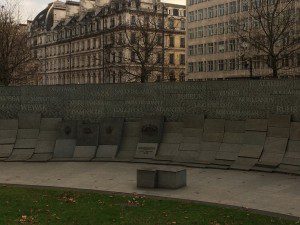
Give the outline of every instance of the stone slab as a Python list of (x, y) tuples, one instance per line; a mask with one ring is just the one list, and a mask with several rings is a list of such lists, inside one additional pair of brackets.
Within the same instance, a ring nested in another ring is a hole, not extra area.
[[(124, 118), (109, 118), (111, 119), (107, 119), (103, 120), (100, 124), (99, 141), (100, 146), (101, 145), (120, 145), (120, 144), (122, 137), (124, 125)], [(129, 136), (133, 136), (136, 134), (135, 136), (139, 136), (138, 135), (138, 131), (139, 127), (137, 124), (137, 127), (130, 127), (132, 126), (127, 127), (126, 132), (130, 132), (131, 133), (127, 135)], [(136, 133), (135, 133), (135, 129), (136, 129)]]
[(204, 164), (208, 164), (212, 163), (215, 159), (217, 152), (215, 151), (200, 151), (198, 154), (196, 161), (197, 162)]
[(245, 132), (245, 121), (238, 121), (226, 120), (225, 123), (225, 132), (232, 133), (241, 133)]
[(285, 154), (281, 154), (272, 152), (270, 153), (264, 153), (261, 157), (258, 163), (257, 163), (258, 165), (267, 166), (276, 167), (282, 162), (284, 155)]
[(99, 145), (97, 149), (96, 158), (111, 159), (115, 159), (116, 156), (118, 152), (119, 147), (116, 145)]
[(16, 119), (0, 119), (0, 130), (17, 130), (18, 128), (18, 120)]
[(0, 144), (5, 144), (3, 145), (10, 144), (14, 144), (16, 142), (16, 138), (1, 138), (0, 140)]
[(239, 133), (229, 132), (225, 132), (224, 135), (223, 142), (225, 143), (238, 144), (242, 144), (244, 140), (244, 133)]
[(180, 133), (183, 128), (183, 123), (181, 122), (165, 122), (164, 125), (164, 132), (167, 133)]
[(204, 132), (203, 135), (203, 141), (206, 142), (221, 142), (219, 143), (223, 142), (224, 133), (218, 133), (208, 132)]
[(225, 128), (225, 120), (223, 119), (205, 119), (204, 126), (204, 132), (215, 133), (223, 133)]
[(76, 139), (77, 135), (77, 122), (75, 121), (64, 121), (60, 123), (59, 128), (59, 139)]
[(161, 160), (167, 160), (172, 161), (177, 154), (179, 150), (179, 146), (181, 145), (177, 144), (161, 143), (158, 150), (156, 157), (156, 159)]
[(187, 128), (203, 128), (204, 126), (204, 115), (202, 114), (198, 115), (191, 115), (185, 116), (182, 118), (183, 124), (184, 127)]
[(230, 168), (233, 169), (243, 170), (247, 170), (247, 171), (251, 169), (255, 166), (258, 161), (258, 159), (250, 158), (238, 157), (236, 161), (232, 164)]
[(245, 125), (246, 130), (249, 131), (267, 131), (268, 120), (266, 119), (247, 119)]
[(268, 127), (268, 129), (267, 136), (270, 137), (287, 138), (289, 138), (290, 134), (290, 128), (286, 128), (274, 127)]
[(196, 137), (183, 137), (181, 143), (187, 143), (196, 144), (200, 144), (202, 142), (202, 138)]
[(181, 143), (179, 149), (179, 151), (199, 151), (200, 149), (200, 144), (194, 143)]
[(54, 158), (72, 158), (73, 156), (76, 144), (76, 140), (74, 139), (58, 139), (55, 144), (54, 151), (53, 159)]
[(234, 162), (233, 160), (219, 159), (214, 159), (216, 160), (212, 161), (211, 165), (216, 165), (225, 166), (226, 169), (228, 169), (228, 167), (232, 165)]
[(295, 165), (292, 165), (280, 164), (278, 168), (275, 171), (279, 172), (290, 173), (300, 174), (300, 164), (299, 166)]
[(116, 160), (117, 161), (127, 161), (127, 162), (131, 161), (134, 157), (136, 152), (134, 151), (128, 151), (121, 149), (120, 150), (117, 155)]
[(41, 122), (40, 129), (42, 131), (58, 131), (60, 127), (61, 121), (62, 123), (62, 118), (41, 118)]
[(164, 117), (146, 117), (142, 119), (141, 124), (141, 130), (139, 142), (142, 143), (160, 143), (162, 138), (164, 122)]
[(175, 162), (195, 163), (197, 162), (197, 160), (199, 153), (198, 151), (190, 151), (184, 150), (186, 151), (180, 151), (180, 149), (174, 157), (173, 160)]
[(39, 135), (39, 129), (18, 129), (17, 134), (17, 139), (37, 139)]
[(177, 143), (178, 144), (182, 142), (183, 137), (181, 133), (164, 133), (163, 135), (162, 142), (165, 143), (175, 143), (173, 144)]
[(241, 147), (240, 151), (238, 155), (239, 157), (243, 157), (259, 159), (261, 155), (263, 150), (263, 146), (259, 145), (249, 145), (243, 144)]
[(200, 145), (200, 151), (210, 151), (215, 152), (219, 151), (221, 143), (219, 142), (202, 142)]
[(281, 138), (271, 137), (267, 137), (265, 142), (263, 154), (266, 153), (274, 153), (283, 154), (286, 152), (288, 140), (287, 138)]
[(99, 142), (99, 125), (97, 124), (93, 124), (79, 123), (77, 129), (77, 140), (76, 145), (79, 146), (98, 146)]
[(40, 153), (36, 154), (32, 154), (34, 155), (29, 159), (26, 161), (35, 162), (47, 162), (51, 160), (53, 156), (53, 153)]
[(124, 138), (123, 139), (121, 143), (120, 148), (121, 149), (127, 149), (131, 151), (136, 151), (137, 146), (138, 142), (138, 139), (140, 138), (136, 137), (126, 137)]
[(266, 136), (266, 132), (259, 132), (251, 131), (247, 131), (244, 133), (244, 137), (243, 144), (252, 145), (261, 145), (263, 146), (265, 142)]
[(39, 129), (40, 127), (41, 118), (41, 114), (39, 113), (19, 113), (18, 116), (18, 120), (19, 120), (18, 124), (18, 128), (21, 129)]
[(158, 148), (159, 144), (155, 143), (138, 143), (136, 151), (135, 158), (146, 159), (154, 159), (156, 155)]
[(139, 137), (140, 133), (140, 123), (138, 122), (125, 122), (124, 124), (123, 133), (123, 137)]
[(296, 140), (300, 141), (300, 122), (293, 122), (291, 123), (290, 132), (290, 139), (292, 140)]
[(37, 143), (35, 150), (35, 153), (45, 154), (46, 153), (53, 153), (55, 145), (56, 140), (38, 140)]
[(285, 128), (289, 128), (290, 127), (291, 119), (291, 115), (277, 115), (273, 114), (269, 116), (268, 121), (268, 126), (271, 127)]
[(17, 139), (14, 147), (16, 149), (34, 149), (36, 148), (38, 139)]
[(73, 158), (75, 158), (86, 161), (89, 161), (95, 157), (97, 148), (96, 146), (76, 146), (74, 151)]
[(14, 145), (0, 145), (0, 158), (8, 158), (11, 154), (13, 150)]
[(38, 138), (40, 140), (54, 140), (54, 141), (58, 138), (59, 134), (58, 131), (40, 131)]
[(289, 165), (300, 166), (300, 158), (288, 157), (284, 157), (282, 161), (283, 164)]
[(158, 188), (175, 189), (181, 188), (186, 186), (187, 180), (187, 174), (185, 169), (169, 169), (167, 170), (158, 170), (157, 173), (157, 186)]
[(215, 160), (214, 163), (207, 165), (206, 168), (216, 169), (220, 169), (225, 170), (230, 168), (230, 166), (228, 165), (223, 165), (215, 164)]
[(251, 170), (263, 172), (272, 172), (276, 169), (273, 167), (267, 167), (260, 165), (255, 165)]
[(31, 158), (34, 152), (34, 149), (13, 149), (12, 153), (8, 159), (5, 161), (12, 161), (17, 162), (22, 161), (26, 161)]
[(156, 188), (157, 186), (157, 171), (154, 169), (138, 169), (137, 172), (137, 188)]
[(237, 158), (242, 146), (241, 144), (236, 144), (222, 143), (220, 147), (220, 149), (216, 154), (216, 159), (223, 160), (230, 160), (234, 161)]
[(0, 130), (0, 139), (11, 138), (16, 138), (17, 134), (17, 130)]
[(201, 139), (202, 138), (203, 130), (204, 129), (190, 128), (183, 128), (183, 129), (179, 131), (182, 133), (183, 137), (197, 137)]

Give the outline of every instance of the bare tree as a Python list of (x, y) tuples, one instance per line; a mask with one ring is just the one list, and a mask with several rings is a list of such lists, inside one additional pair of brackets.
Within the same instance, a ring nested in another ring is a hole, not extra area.
[(155, 11), (150, 10), (146, 12), (142, 11), (132, 14), (130, 20), (121, 24), (119, 27), (120, 31), (116, 36), (107, 37), (104, 44), (105, 52), (105, 67), (106, 73), (108, 73), (112, 76), (118, 76), (124, 78), (128, 81), (139, 81), (143, 83), (147, 82), (151, 79), (155, 79), (157, 74), (161, 74), (163, 69), (166, 67), (164, 58), (163, 57), (163, 52), (167, 50), (163, 42), (164, 37), (163, 30), (163, 21), (162, 14)]
[[(19, 21), (19, 15), (17, 11), (20, 1), (6, 0), (4, 5), (1, 6), (0, 13), (0, 83), (7, 85), (11, 84), (19, 76), (26, 76), (24, 73), (28, 70), (24, 68), (29, 65), (28, 64), (32, 62), (32, 58), (30, 50), (28, 45), (27, 26), (21, 25)], [(31, 68), (32, 65), (28, 66)]]
[(245, 52), (243, 55), (251, 67), (254, 59), (258, 59), (265, 63), (272, 71), (273, 77), (278, 77), (278, 71), (287, 66), (285, 61), (291, 59), (295, 53), (299, 50), (299, 34), (296, 32), (299, 27), (299, 23), (295, 8), (296, 0), (247, 0), (247, 13), (240, 13), (238, 18), (232, 18), (232, 22), (234, 27), (234, 32), (238, 37), (240, 45), (240, 50)]

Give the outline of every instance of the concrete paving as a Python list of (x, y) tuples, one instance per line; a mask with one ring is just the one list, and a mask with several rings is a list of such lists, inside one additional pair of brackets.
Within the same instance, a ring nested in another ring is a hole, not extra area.
[(150, 189), (136, 189), (136, 174), (138, 168), (162, 167), (162, 166), (128, 163), (85, 162), (59, 162), (37, 163), (7, 162), (0, 162), (0, 183), (5, 184), (48, 186), (85, 189), (129, 193), (135, 193), (158, 196), (191, 200), (230, 205), (254, 209), (300, 217), (300, 176), (282, 174), (258, 172), (250, 172), (230, 170), (203, 169), (197, 168), (187, 168), (187, 187), (178, 190)]

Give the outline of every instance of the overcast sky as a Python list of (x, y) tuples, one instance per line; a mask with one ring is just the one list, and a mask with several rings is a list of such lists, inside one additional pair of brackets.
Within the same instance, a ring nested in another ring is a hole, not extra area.
[[(38, 13), (44, 9), (47, 5), (48, 4), (56, 0), (19, 0), (22, 2), (22, 6), (20, 10), (21, 16), (22, 16), (22, 20), (25, 21), (28, 19), (32, 20)], [(185, 0), (162, 0), (165, 2), (176, 3), (185, 4)], [(5, 0), (0, 0), (0, 5), (4, 5), (3, 4)], [(78, 1), (80, 0), (76, 0), (74, 1)]]

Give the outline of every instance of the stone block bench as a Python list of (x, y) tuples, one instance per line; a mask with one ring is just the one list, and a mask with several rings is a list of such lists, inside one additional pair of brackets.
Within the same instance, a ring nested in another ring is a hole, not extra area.
[(158, 169), (150, 168), (148, 169), (138, 169), (137, 172), (137, 187), (140, 188), (157, 188), (174, 189), (178, 189), (186, 186), (186, 169), (171, 168), (169, 169)]

